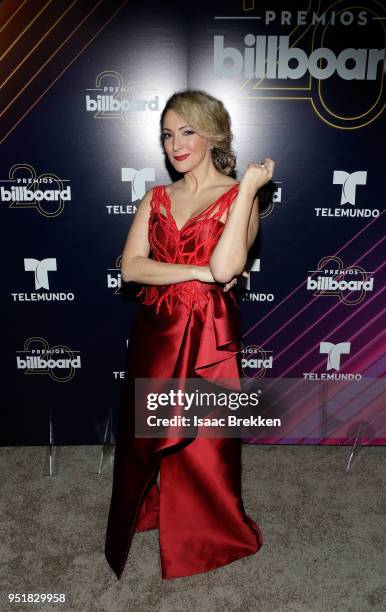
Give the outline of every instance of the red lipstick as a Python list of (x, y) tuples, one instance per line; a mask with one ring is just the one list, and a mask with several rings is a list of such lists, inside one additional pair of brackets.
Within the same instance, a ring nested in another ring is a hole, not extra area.
[(184, 154), (186, 155), (178, 156), (174, 156), (174, 159), (178, 160), (176, 161), (181, 161), (187, 158), (190, 154)]

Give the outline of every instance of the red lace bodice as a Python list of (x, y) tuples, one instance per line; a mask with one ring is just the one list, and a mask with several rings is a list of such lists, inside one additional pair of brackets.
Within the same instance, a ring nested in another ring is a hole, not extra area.
[[(148, 229), (148, 238), (150, 246), (152, 259), (156, 261), (179, 264), (188, 264), (204, 266), (209, 264), (210, 257), (223, 231), (225, 224), (219, 220), (224, 214), (229, 212), (229, 208), (237, 195), (239, 184), (238, 182), (201, 212), (190, 219), (179, 230), (171, 212), (170, 201), (165, 185), (159, 185), (153, 188)], [(156, 304), (158, 314), (162, 301), (166, 302), (168, 313), (172, 313), (173, 299), (182, 300), (189, 308), (195, 301), (199, 301), (206, 295), (203, 286), (207, 284), (195, 280), (166, 285), (146, 285), (137, 294), (143, 304)], [(159, 210), (161, 206), (165, 209), (166, 215)]]

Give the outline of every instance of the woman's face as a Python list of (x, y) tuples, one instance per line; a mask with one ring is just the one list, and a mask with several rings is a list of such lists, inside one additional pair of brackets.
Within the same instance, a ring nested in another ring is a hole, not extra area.
[(179, 173), (185, 173), (198, 165), (205, 157), (210, 155), (210, 151), (208, 148), (208, 140), (195, 132), (193, 128), (189, 125), (187, 120), (182, 117), (170, 108), (165, 114), (162, 131), (162, 135), (165, 151), (171, 163)]

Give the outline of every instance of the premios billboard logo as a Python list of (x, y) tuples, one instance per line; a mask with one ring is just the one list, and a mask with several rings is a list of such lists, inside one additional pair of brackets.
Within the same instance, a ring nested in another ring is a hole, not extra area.
[[(259, 15), (255, 18), (260, 20), (266, 26), (271, 24), (283, 26), (304, 26), (327, 25), (348, 27), (354, 25), (365, 26), (372, 17), (373, 13), (369, 14), (368, 10), (361, 10), (357, 12), (342, 9), (336, 10), (332, 7), (337, 6), (332, 4), (330, 8), (321, 12), (316, 12), (312, 10), (262, 10), (257, 13), (252, 13)], [(250, 14), (255, 10), (256, 6), (255, 0), (251, 0), (243, 5), (244, 11)], [(260, 9), (260, 2), (256, 4)]]
[(159, 95), (154, 95), (154, 89), (140, 85), (135, 81), (125, 81), (121, 74), (113, 70), (105, 70), (97, 75), (95, 79), (95, 86), (85, 89), (85, 111), (92, 114), (94, 118), (99, 119), (120, 118), (130, 127), (134, 126), (138, 127), (148, 120), (148, 112), (160, 113)]
[(81, 362), (80, 351), (72, 349), (64, 345), (57, 345), (51, 347), (46, 339), (41, 337), (31, 337), (25, 341), (23, 350), (16, 350), (16, 369), (26, 375), (38, 375), (47, 374), (49, 377), (57, 382), (69, 382), (75, 375), (76, 370), (81, 368)]
[(275, 180), (270, 182), (269, 191), (267, 188), (260, 190), (258, 194), (259, 208), (259, 217), (261, 220), (266, 218), (274, 212), (275, 206), (283, 204), (282, 199), (282, 188), (280, 185), (281, 181)]
[(4, 179), (0, 179), (0, 202), (7, 204), (9, 208), (20, 209), (33, 208), (43, 216), (49, 218), (56, 217), (64, 210), (65, 202), (71, 201), (71, 188), (69, 179), (59, 178), (57, 175), (50, 172), (45, 172), (38, 174), (33, 166), (27, 163), (18, 163), (11, 167), (8, 174), (8, 178)]
[(108, 268), (107, 273), (106, 284), (108, 289), (113, 289), (115, 294), (120, 294), (122, 285), (121, 265), (122, 255), (120, 255), (116, 261), (115, 266)]
[(345, 267), (342, 259), (336, 256), (327, 256), (322, 258), (319, 262), (316, 270), (310, 270), (307, 277), (306, 290), (312, 292), (312, 296), (336, 296), (343, 303), (347, 305), (355, 305), (361, 303), (374, 289), (374, 277), (370, 271), (367, 271), (360, 266), (356, 265)]
[[(385, 51), (384, 11), (380, 2), (365, 0), (358, 6), (349, 5), (344, 2), (336, 3), (326, 10), (264, 10), (261, 5), (253, 0), (227, 15), (221, 14), (214, 17), (219, 26), (222, 20), (226, 20), (226, 31), (213, 35), (212, 73), (214, 78), (232, 80), (239, 85), (237, 96), (248, 100), (252, 99), (283, 100), (304, 100), (310, 104), (313, 111), (325, 124), (343, 130), (353, 130), (367, 125), (378, 118), (384, 111), (384, 79), (386, 70)], [(339, 81), (344, 82), (344, 97), (336, 87)], [(367, 87), (363, 87), (362, 82), (368, 82)], [(247, 24), (242, 33), (242, 24)], [(355, 105), (349, 102), (355, 99)], [(235, 27), (232, 31), (232, 21)]]
[[(249, 32), (243, 39), (244, 47), (241, 51), (235, 47), (225, 46), (225, 38), (222, 34), (214, 36), (214, 73), (216, 77), (224, 77), (231, 78), (241, 75), (246, 78), (261, 78), (265, 77), (272, 80), (297, 80), (304, 76), (307, 72), (316, 79), (320, 80), (329, 79), (336, 73), (343, 80), (376, 80), (379, 66), (384, 70), (385, 54), (385, 49), (345, 48), (336, 55), (332, 49), (326, 48), (317, 48), (309, 54), (301, 48), (291, 46), (289, 36), (256, 36)], [(325, 63), (324, 67), (319, 66), (322, 59)], [(297, 66), (291, 65), (294, 59)]]
[(250, 380), (263, 378), (266, 375), (267, 371), (273, 369), (273, 351), (265, 349), (257, 345), (249, 345), (242, 348), (241, 353), (241, 362), (243, 377)]

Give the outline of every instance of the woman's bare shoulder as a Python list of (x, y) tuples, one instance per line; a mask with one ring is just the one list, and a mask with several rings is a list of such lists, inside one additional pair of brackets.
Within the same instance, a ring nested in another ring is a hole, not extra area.
[(183, 179), (180, 179), (180, 180), (173, 182), (169, 184), (165, 184), (164, 186), (168, 192), (180, 191), (184, 191), (183, 183)]

